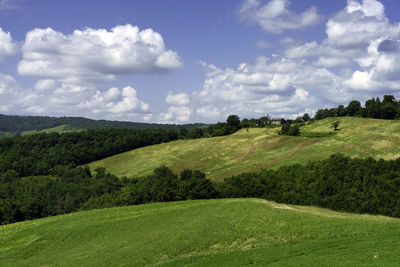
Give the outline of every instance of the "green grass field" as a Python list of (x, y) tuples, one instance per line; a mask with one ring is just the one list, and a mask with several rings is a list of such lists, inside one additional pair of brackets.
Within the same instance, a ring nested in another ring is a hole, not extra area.
[[(62, 133), (79, 131), (82, 130), (71, 126), (67, 124), (63, 124), (65, 125), (60, 125), (55, 127), (41, 130), (37, 130), (25, 131), (21, 132), (21, 136), (30, 135), (41, 133), (54, 133), (52, 132)], [(12, 137), (16, 136), (16, 133), (12, 132), (0, 132), (0, 139), (3, 138)]]
[[(279, 128), (272, 129), (264, 128), (252, 128), (247, 131), (243, 129), (232, 135), (228, 136), (190, 140), (182, 140), (141, 148), (117, 155), (89, 164), (92, 169), (99, 167), (105, 167), (107, 171), (118, 176), (137, 177), (151, 174), (153, 170), (161, 165), (165, 165), (178, 172), (185, 168), (198, 169), (206, 173), (208, 178), (218, 180), (234, 174), (259, 170), (263, 168), (277, 168), (284, 165), (299, 163), (304, 164), (312, 160), (323, 159), (334, 153), (342, 153), (349, 156), (365, 157), (370, 156), (375, 158), (394, 159), (400, 157), (400, 121), (344, 117), (340, 119), (341, 123), (338, 131), (331, 135), (324, 137), (303, 137), (281, 136), (277, 134)], [(300, 128), (303, 133), (328, 133), (332, 131), (331, 124), (337, 118), (328, 118)]]
[(30, 135), (40, 133), (51, 133), (55, 132), (59, 133), (72, 132), (79, 131), (80, 129), (73, 127), (67, 124), (63, 124), (65, 125), (61, 125), (51, 128), (40, 130), (23, 131), (21, 134), (22, 136), (26, 135)]
[(0, 139), (3, 138), (11, 137), (15, 136), (15, 134), (10, 132), (0, 132)]
[(127, 266), (150, 265), (183, 266), (240, 266), (254, 264), (262, 266), (267, 264), (279, 266), (325, 266), (394, 265), (400, 261), (400, 220), (381, 216), (359, 215), (335, 212), (325, 209), (279, 204), (259, 199), (223, 199), (151, 204), (87, 211), (0, 226), (0, 266)]

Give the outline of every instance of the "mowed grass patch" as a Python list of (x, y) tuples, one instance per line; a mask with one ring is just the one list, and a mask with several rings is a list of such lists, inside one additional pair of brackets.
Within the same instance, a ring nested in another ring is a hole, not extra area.
[[(348, 156), (357, 157), (372, 157), (376, 158), (393, 159), (400, 157), (400, 121), (359, 118), (343, 117), (339, 126), (339, 130), (334, 134), (323, 137), (305, 137), (281, 136), (277, 134), (280, 128), (252, 128), (247, 131), (243, 129), (234, 134), (228, 136), (190, 140), (181, 140), (137, 149), (88, 164), (92, 170), (98, 167), (105, 167), (107, 171), (118, 176), (139, 177), (151, 174), (154, 168), (165, 165), (178, 172), (186, 168), (202, 170), (210, 179), (219, 180), (229, 176), (245, 172), (255, 171), (265, 168), (276, 168), (291, 164), (304, 164), (312, 160), (323, 159), (334, 153), (342, 153)], [(300, 131), (319, 134), (333, 132), (331, 124), (339, 118), (327, 118), (302, 127)]]
[(6, 138), (15, 136), (15, 134), (11, 132), (0, 132), (0, 138)]
[(63, 125), (61, 125), (51, 128), (40, 130), (23, 131), (21, 134), (22, 136), (27, 135), (29, 135), (41, 133), (54, 133), (52, 132), (62, 133), (79, 131), (82, 130), (66, 124)]
[(153, 204), (88, 211), (0, 226), (0, 266), (7, 266), (128, 266), (153, 265), (236, 266), (250, 264), (266, 264), (306, 266), (311, 265), (370, 264), (386, 264), (399, 262), (398, 248), (400, 244), (400, 220), (381, 216), (357, 215), (330, 211), (325, 209), (279, 204), (258, 199), (221, 199)]

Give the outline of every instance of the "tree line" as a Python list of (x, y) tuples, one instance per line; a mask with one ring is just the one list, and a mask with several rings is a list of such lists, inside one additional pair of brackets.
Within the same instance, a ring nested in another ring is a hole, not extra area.
[(180, 137), (179, 133), (174, 129), (166, 130), (161, 129), (155, 130), (106, 129), (99, 130), (91, 130), (59, 134), (58, 133), (40, 134), (1, 139), (0, 142), (0, 173), (4, 173), (9, 170), (15, 171), (19, 177), (37, 175), (46, 175), (51, 173), (52, 169), (64, 166), (74, 167), (136, 148), (176, 140)]
[(92, 175), (87, 167), (71, 168), (67, 166), (52, 170), (51, 176), (42, 176), (19, 178), (15, 171), (10, 170), (0, 175), (0, 223), (3, 224), (61, 214), (85, 209), (100, 208), (156, 202), (161, 202), (194, 199), (256, 197), (283, 203), (318, 206), (340, 211), (386, 215), (400, 218), (400, 160), (376, 160), (372, 158), (349, 158), (338, 153), (328, 158), (303, 165), (284, 166), (276, 170), (265, 169), (258, 172), (246, 173), (226, 178), (221, 183), (212, 183), (201, 171), (184, 170), (178, 176), (165, 166), (155, 169), (152, 175), (138, 179), (119, 178), (106, 172), (100, 167)]
[(0, 131), (7, 132), (12, 132), (18, 134), (24, 131), (39, 130), (47, 129), (66, 124), (77, 129), (104, 129), (108, 128), (129, 129), (172, 129), (179, 130), (182, 126), (190, 130), (198, 127), (205, 126), (205, 124), (197, 123), (181, 125), (173, 124), (165, 124), (145, 123), (121, 121), (96, 120), (80, 117), (59, 117), (37, 116), (13, 116), (0, 114)]
[(335, 117), (352, 116), (368, 118), (383, 119), (400, 119), (400, 103), (395, 99), (393, 95), (384, 95), (382, 102), (379, 97), (370, 99), (366, 101), (364, 107), (362, 107), (360, 102), (356, 100), (351, 100), (345, 108), (344, 105), (340, 105), (336, 108), (328, 109), (318, 109), (313, 119), (320, 120), (329, 117)]
[(185, 170), (181, 172), (179, 176), (166, 167), (161, 167), (154, 170), (153, 174), (141, 179), (120, 179), (115, 176), (105, 172), (104, 168), (95, 169), (95, 174), (92, 175), (88, 167), (71, 168), (65, 167), (52, 172), (52, 176), (40, 176), (20, 178), (15, 171), (8, 171), (0, 176), (0, 224), (6, 224), (21, 221), (69, 213), (80, 210), (147, 203), (192, 199), (216, 198), (217, 194), (210, 180), (206, 179), (204, 174), (198, 171)]
[(224, 197), (258, 197), (283, 203), (302, 205), (312, 205), (340, 211), (386, 215), (400, 218), (400, 159), (386, 161), (382, 159), (378, 160), (371, 158), (351, 158), (336, 153), (327, 159), (309, 163), (305, 165), (299, 165), (285, 166), (275, 170), (266, 169), (256, 173), (246, 173), (228, 178), (219, 186), (219, 194)]

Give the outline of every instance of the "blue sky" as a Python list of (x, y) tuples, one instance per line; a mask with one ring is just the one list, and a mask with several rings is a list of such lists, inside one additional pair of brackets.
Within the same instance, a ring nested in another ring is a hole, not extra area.
[(368, 98), (390, 94), (400, 97), (400, 44), (400, 2), (395, 0), (350, 0), (346, 1), (288, 0), (244, 0), (196, 1), (178, 0), (108, 1), (0, 0), (0, 114), (67, 116), (83, 116), (92, 118), (170, 123), (209, 122), (223, 121), (230, 114), (237, 114), (242, 118), (260, 117), (267, 114), (289, 118), (307, 112), (312, 115), (316, 109), (346, 104), (353, 99), (364, 101)]

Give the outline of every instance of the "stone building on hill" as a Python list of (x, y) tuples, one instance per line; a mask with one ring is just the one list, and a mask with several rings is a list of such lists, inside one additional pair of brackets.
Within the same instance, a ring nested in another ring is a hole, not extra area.
[(286, 123), (285, 119), (281, 118), (272, 118), (271, 120), (271, 124), (278, 125), (282, 125)]

